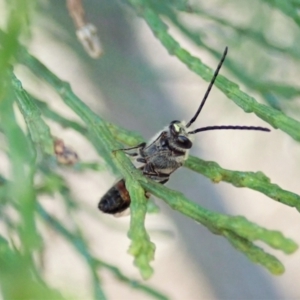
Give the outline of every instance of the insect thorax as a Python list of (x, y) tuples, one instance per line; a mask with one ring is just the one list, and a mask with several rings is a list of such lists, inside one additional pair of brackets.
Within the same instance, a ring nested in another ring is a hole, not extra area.
[(137, 161), (144, 161), (144, 174), (150, 173), (157, 174), (163, 174), (168, 175), (172, 173), (183, 164), (188, 155), (188, 152), (192, 145), (192, 142), (186, 129), (185, 123), (178, 121), (173, 121), (165, 129), (160, 132), (152, 139), (151, 139), (143, 149), (141, 149)]

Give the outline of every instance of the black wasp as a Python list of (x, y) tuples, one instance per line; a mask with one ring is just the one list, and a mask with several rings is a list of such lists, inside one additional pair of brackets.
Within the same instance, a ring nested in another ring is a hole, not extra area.
[[(193, 146), (192, 139), (195, 133), (211, 130), (225, 130), (229, 129), (238, 130), (246, 130), (271, 131), (265, 127), (245, 126), (211, 126), (199, 128), (189, 131), (189, 127), (194, 123), (201, 111), (207, 99), (209, 94), (227, 54), (228, 48), (226, 47), (220, 62), (216, 70), (205, 94), (196, 113), (187, 124), (183, 121), (176, 120), (172, 122), (147, 143), (142, 143), (134, 147), (122, 149), (127, 154), (135, 157), (136, 162), (143, 164), (140, 168), (145, 176), (159, 183), (164, 184), (168, 181), (171, 174), (176, 170), (183, 165), (184, 161), (187, 159), (189, 150)], [(105, 213), (114, 214), (120, 214), (130, 206), (130, 196), (126, 188), (124, 178), (111, 187), (101, 199), (97, 207)], [(151, 196), (147, 193), (145, 193), (148, 199)]]

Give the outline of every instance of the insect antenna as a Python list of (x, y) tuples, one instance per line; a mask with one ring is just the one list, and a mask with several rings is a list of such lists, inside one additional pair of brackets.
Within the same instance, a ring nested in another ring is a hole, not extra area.
[(248, 126), (238, 126), (226, 125), (223, 125), (219, 126), (209, 126), (196, 129), (192, 131), (188, 132), (188, 134), (195, 134), (199, 132), (207, 131), (212, 130), (252, 130), (270, 132), (271, 130), (269, 129), (264, 127)]
[(225, 47), (225, 49), (223, 55), (219, 64), (216, 69), (212, 79), (204, 96), (197, 111), (190, 121), (188, 122), (186, 126), (187, 128), (193, 123), (194, 123), (201, 111), (206, 101), (214, 83), (216, 79), (224, 61), (228, 51), (228, 47)]

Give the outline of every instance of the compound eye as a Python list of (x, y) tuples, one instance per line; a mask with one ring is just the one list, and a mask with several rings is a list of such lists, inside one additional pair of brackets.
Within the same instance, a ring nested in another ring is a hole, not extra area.
[(179, 135), (176, 140), (176, 144), (182, 148), (186, 149), (190, 149), (192, 146), (192, 142), (185, 136)]

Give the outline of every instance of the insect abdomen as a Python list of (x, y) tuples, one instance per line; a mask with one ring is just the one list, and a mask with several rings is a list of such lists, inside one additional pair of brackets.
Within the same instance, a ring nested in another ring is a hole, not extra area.
[(131, 200), (130, 197), (129, 193), (126, 188), (124, 179), (122, 179), (119, 181), (111, 188), (108, 191), (101, 199), (98, 205), (98, 208), (105, 213), (114, 214), (120, 213), (121, 212), (127, 209), (130, 205)]

